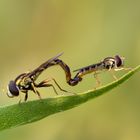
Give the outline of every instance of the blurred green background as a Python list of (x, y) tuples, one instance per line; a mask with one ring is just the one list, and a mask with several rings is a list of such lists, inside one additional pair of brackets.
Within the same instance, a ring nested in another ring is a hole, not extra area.
[[(61, 58), (70, 66), (72, 70), (97, 62), (108, 56), (113, 56), (116, 54), (126, 57), (125, 62), (126, 67), (134, 67), (140, 63), (140, 0), (91, 0), (77, 1), (73, 0), (69, 1), (63, 0), (53, 0), (49, 1), (41, 0), (0, 0), (0, 62), (1, 66), (0, 71), (0, 84), (1, 88), (0, 95), (0, 105), (5, 105), (17, 103), (19, 98), (10, 99), (5, 94), (8, 81), (15, 78), (19, 74), (34, 69), (43, 62), (61, 52), (65, 52)], [(129, 80), (129, 81), (107, 94), (71, 110), (50, 116), (40, 121), (27, 125), (4, 131), (0, 133), (0, 139), (11, 140), (11, 139), (18, 140), (39, 140), (37, 139), (46, 140), (114, 140), (140, 140), (140, 93), (140, 73), (138, 73)], [(95, 80), (93, 74), (87, 75), (82, 82), (78, 86), (72, 87), (66, 84), (64, 73), (59, 67), (54, 67), (49, 69), (41, 75), (38, 81), (45, 79), (49, 77), (54, 77), (64, 89), (78, 93), (91, 89), (95, 86)], [(51, 88), (39, 89), (43, 98), (52, 97), (56, 95)], [(104, 85), (114, 80), (113, 79), (108, 72), (100, 74), (100, 78), (103, 85)], [(38, 99), (38, 97), (31, 93), (29, 99), (30, 100)], [(118, 77), (126, 73), (121, 71), (116, 73)], [(64, 94), (58, 90), (56, 90), (61, 94)]]

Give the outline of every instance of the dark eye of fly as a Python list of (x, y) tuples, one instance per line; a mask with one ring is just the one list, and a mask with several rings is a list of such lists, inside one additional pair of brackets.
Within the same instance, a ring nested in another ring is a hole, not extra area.
[(10, 93), (14, 96), (18, 96), (19, 94), (19, 90), (15, 82), (16, 81), (10, 81), (8, 86), (9, 90)]
[(116, 54), (115, 58), (117, 66), (118, 67), (122, 66), (123, 64), (122, 59), (117, 55)]

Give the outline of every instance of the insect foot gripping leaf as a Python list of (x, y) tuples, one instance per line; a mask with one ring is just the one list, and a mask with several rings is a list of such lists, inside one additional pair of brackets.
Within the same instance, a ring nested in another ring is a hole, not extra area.
[(58, 96), (53, 98), (49, 98), (40, 100), (31, 101), (13, 105), (9, 106), (4, 106), (0, 108), (0, 130), (2, 130), (10, 128), (19, 126), (25, 124), (31, 123), (46, 117), (52, 114), (56, 114), (55, 113), (64, 111), (75, 107), (92, 99), (96, 97), (104, 94), (109, 91), (118, 86), (129, 79), (132, 75), (140, 70), (140, 66), (138, 66), (130, 71), (122, 77), (116, 81), (113, 82), (107, 85), (96, 90), (90, 90), (84, 93), (76, 95), (66, 96)]

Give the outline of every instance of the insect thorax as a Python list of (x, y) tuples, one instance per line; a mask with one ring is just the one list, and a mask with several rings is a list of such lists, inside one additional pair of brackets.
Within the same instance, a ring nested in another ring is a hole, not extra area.
[(115, 58), (105, 58), (103, 62), (104, 63), (104, 67), (107, 69), (111, 69), (115, 67), (116, 63), (114, 59)]
[(27, 77), (29, 78), (25, 77), (23, 77), (19, 78), (16, 82), (17, 86), (18, 84), (19, 89), (28, 89), (30, 86), (32, 82), (31, 78)]

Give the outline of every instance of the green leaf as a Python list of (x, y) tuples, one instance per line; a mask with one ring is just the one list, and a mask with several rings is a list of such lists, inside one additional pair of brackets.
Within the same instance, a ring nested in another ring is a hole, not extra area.
[(79, 95), (62, 96), (58, 96), (53, 98), (49, 98), (40, 100), (31, 101), (13, 105), (1, 107), (0, 110), (0, 130), (2, 130), (10, 128), (15, 127), (33, 122), (34, 122), (55, 113), (60, 112), (73, 108), (94, 98), (104, 94), (109, 91), (118, 86), (127, 80), (135, 73), (140, 70), (140, 66), (137, 67), (130, 71), (122, 77), (116, 81), (113, 82), (96, 90), (90, 90), (84, 93), (78, 94)]

